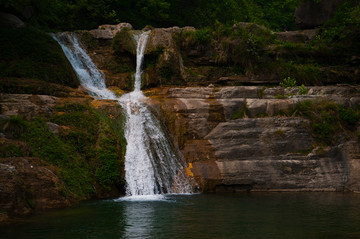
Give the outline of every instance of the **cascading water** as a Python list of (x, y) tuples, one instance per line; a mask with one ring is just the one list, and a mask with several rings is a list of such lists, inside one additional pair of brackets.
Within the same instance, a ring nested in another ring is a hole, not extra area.
[(53, 35), (54, 39), (58, 41), (77, 74), (82, 85), (93, 95), (101, 99), (116, 99), (125, 110), (127, 117), (125, 128), (125, 137), (127, 141), (127, 145), (125, 159), (125, 166), (126, 192), (128, 196), (145, 195), (151, 195), (169, 193), (189, 193), (193, 190), (186, 175), (185, 176), (183, 161), (179, 159), (177, 151), (173, 147), (162, 129), (159, 121), (150, 110), (148, 105), (145, 102), (146, 98), (141, 91), (141, 85), (142, 65), (147, 41), (150, 31), (134, 36), (137, 43), (137, 62), (134, 86), (134, 91), (118, 98), (110, 91), (106, 89), (105, 81), (102, 74), (98, 71), (95, 65), (84, 49), (82, 49), (74, 33), (64, 33), (57, 35)]

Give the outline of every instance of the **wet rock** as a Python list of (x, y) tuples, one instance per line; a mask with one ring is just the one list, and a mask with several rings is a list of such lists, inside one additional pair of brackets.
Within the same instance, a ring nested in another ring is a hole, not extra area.
[(50, 131), (54, 133), (56, 135), (60, 134), (59, 133), (60, 126), (54, 123), (50, 122), (46, 122), (46, 125)]
[(12, 217), (22, 216), (31, 213), (37, 209), (46, 209), (64, 207), (70, 205), (70, 201), (63, 196), (62, 193), (63, 184), (59, 178), (52, 169), (46, 166), (44, 162), (36, 158), (0, 158), (0, 210), (3, 214), (0, 214), (0, 222)]

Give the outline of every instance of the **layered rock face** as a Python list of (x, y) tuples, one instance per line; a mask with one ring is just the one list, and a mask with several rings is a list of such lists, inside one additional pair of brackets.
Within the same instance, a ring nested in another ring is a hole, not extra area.
[[(176, 135), (175, 140), (180, 146), (182, 153), (190, 164), (190, 169), (204, 191), (274, 190), (319, 191), (325, 191), (360, 190), (360, 185), (357, 179), (360, 169), (358, 140), (345, 140), (334, 147), (320, 148), (315, 145), (310, 129), (309, 121), (305, 119), (296, 117), (273, 117), (278, 111), (292, 109), (295, 104), (306, 99), (326, 98), (353, 107), (359, 104), (359, 96), (356, 88), (347, 86), (341, 87), (309, 87), (309, 94), (305, 96), (296, 96), (286, 99), (276, 99), (276, 95), (282, 92), (286, 94), (295, 90), (285, 89), (279, 87), (264, 89), (260, 87), (239, 87), (217, 88), (213, 87), (179, 88), (163, 89), (151, 92), (152, 100), (157, 108), (161, 109), (169, 126), (170, 131)], [(242, 110), (243, 118), (237, 118), (236, 114)]]

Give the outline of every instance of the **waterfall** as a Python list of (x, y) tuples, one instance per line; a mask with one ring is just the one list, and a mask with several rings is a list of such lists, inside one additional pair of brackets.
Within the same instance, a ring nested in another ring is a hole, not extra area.
[(81, 46), (78, 41), (75, 34), (71, 33), (63, 33), (56, 35), (52, 35), (55, 40), (59, 42), (64, 52), (74, 69), (82, 85), (88, 90), (91, 95), (100, 99), (113, 99), (118, 101), (126, 113), (125, 136), (127, 143), (125, 158), (126, 195), (130, 196), (143, 195), (152, 195), (170, 193), (189, 193), (193, 190), (190, 183), (185, 173), (184, 167), (185, 163), (181, 158), (179, 152), (175, 150), (161, 126), (160, 122), (151, 111), (149, 105), (145, 104), (146, 98), (141, 90), (141, 85), (142, 67), (146, 45), (150, 31), (134, 36), (137, 43), (136, 69), (134, 87), (133, 91), (118, 98), (110, 91), (106, 89), (105, 81), (103, 75), (96, 67), (86, 52)]
[(102, 99), (116, 99), (115, 94), (108, 90), (106, 86), (103, 74), (98, 70), (96, 66), (93, 62), (90, 57), (86, 52), (80, 45), (75, 33), (61, 33), (57, 34), (50, 34), (60, 45), (67, 58), (71, 64), (76, 73), (81, 85), (85, 87), (91, 95), (97, 98)]

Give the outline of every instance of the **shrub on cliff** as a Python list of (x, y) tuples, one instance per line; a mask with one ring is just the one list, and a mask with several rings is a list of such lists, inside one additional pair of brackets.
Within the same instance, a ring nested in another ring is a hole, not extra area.
[(318, 42), (316, 43), (320, 45), (322, 44), (339, 49), (339, 51), (344, 51), (352, 55), (360, 53), (360, 6), (359, 1), (355, 0), (347, 1), (339, 8), (334, 17), (327, 22), (324, 26), (324, 30), (317, 38)]
[(298, 104), (289, 115), (293, 115), (305, 117), (309, 119), (312, 131), (314, 136), (320, 144), (329, 145), (335, 143), (339, 140), (338, 135), (339, 132), (343, 132), (351, 134), (356, 131), (354, 128), (359, 121), (360, 117), (360, 111), (357, 109), (353, 109), (339, 105), (333, 102), (325, 101), (319, 101), (321, 100), (313, 101), (308, 100)]

